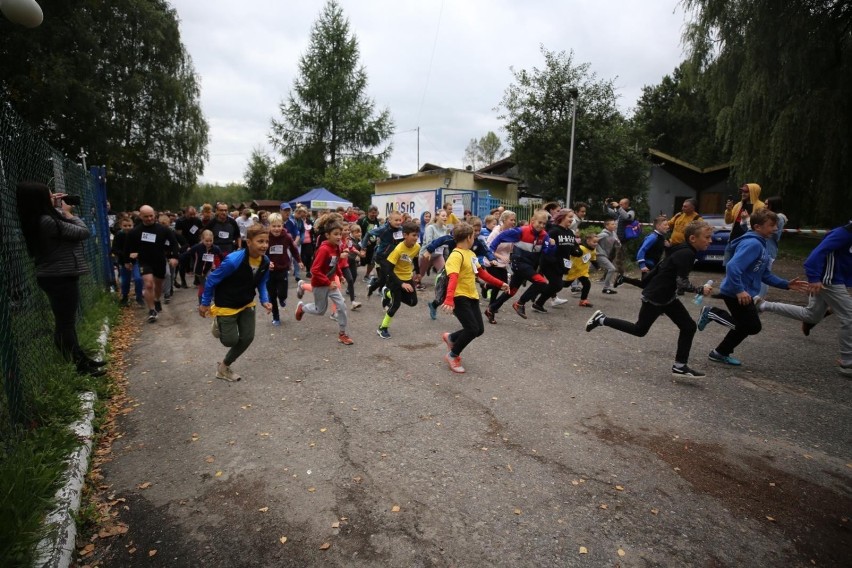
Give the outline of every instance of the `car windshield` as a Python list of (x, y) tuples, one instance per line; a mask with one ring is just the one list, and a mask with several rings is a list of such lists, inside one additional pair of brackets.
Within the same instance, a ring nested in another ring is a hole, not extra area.
[(731, 229), (731, 224), (725, 223), (723, 216), (717, 215), (706, 215), (701, 217), (716, 230), (720, 230), (724, 229), (729, 230)]

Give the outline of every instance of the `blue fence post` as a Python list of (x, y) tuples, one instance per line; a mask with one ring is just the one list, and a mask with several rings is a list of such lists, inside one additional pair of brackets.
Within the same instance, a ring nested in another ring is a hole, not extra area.
[(90, 166), (90, 173), (95, 186), (96, 208), (97, 212), (95, 222), (98, 236), (97, 240), (101, 249), (102, 257), (102, 272), (104, 285), (108, 288), (116, 286), (110, 251), (111, 245), (108, 216), (106, 185), (106, 168), (103, 166)]

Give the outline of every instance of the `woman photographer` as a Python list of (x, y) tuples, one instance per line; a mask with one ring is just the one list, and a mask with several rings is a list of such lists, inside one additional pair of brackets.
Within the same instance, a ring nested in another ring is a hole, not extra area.
[(52, 194), (46, 185), (34, 182), (22, 182), (17, 185), (17, 200), (18, 212), (29, 255), (35, 260), (37, 284), (48, 297), (55, 320), (54, 342), (66, 359), (75, 363), (78, 372), (98, 377), (104, 374), (102, 367), (105, 363), (91, 360), (80, 347), (76, 332), (76, 316), (80, 304), (79, 277), (89, 271), (84, 257), (83, 242), (92, 234), (84, 222), (70, 213), (70, 205), (64, 202), (62, 193)]

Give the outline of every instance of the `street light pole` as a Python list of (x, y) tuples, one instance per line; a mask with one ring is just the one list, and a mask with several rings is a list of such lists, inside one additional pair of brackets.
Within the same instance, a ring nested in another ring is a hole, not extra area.
[(578, 88), (573, 87), (568, 90), (573, 102), (572, 109), (572, 117), (571, 136), (569, 156), (569, 161), (567, 185), (565, 208), (571, 208), (571, 190), (573, 167), (573, 158), (575, 134), (576, 113), (578, 98)]

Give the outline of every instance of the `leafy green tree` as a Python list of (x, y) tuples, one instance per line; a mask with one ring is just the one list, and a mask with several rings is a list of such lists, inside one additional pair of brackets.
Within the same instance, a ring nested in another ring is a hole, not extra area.
[(693, 16), (685, 35), (692, 62), (702, 74), (712, 114), (716, 116), (716, 132), (730, 154), (738, 181), (756, 181), (764, 187), (764, 195), (782, 195), (793, 221), (828, 225), (848, 219), (848, 186), (852, 170), (852, 74), (852, 5), (848, 2), (809, 0), (794, 2), (775, 2), (771, 0), (683, 0), (683, 6)]
[(231, 183), (224, 185), (209, 183), (198, 184), (193, 186), (186, 198), (187, 203), (198, 207), (205, 203), (213, 205), (218, 202), (224, 202), (231, 205), (252, 199), (245, 185), (236, 183)]
[(201, 173), (207, 156), (208, 126), (199, 106), (200, 90), (191, 59), (181, 43), (176, 13), (165, 0), (41, 0), (46, 17), (44, 23), (33, 31), (12, 25), (0, 17), (0, 96), (27, 120), (48, 142), (69, 156), (76, 156), (82, 146), (87, 151), (89, 163), (107, 165), (108, 189), (112, 203), (119, 208), (132, 208), (146, 202), (163, 207), (175, 207), (183, 201)]
[(572, 200), (581, 198), (598, 201), (610, 196), (626, 196), (636, 199), (644, 195), (647, 189), (647, 168), (628, 121), (618, 109), (612, 80), (600, 80), (590, 70), (590, 63), (574, 64), (572, 52), (551, 52), (542, 47), (545, 64), (543, 69), (513, 70), (514, 82), (506, 89), (500, 106), (511, 146), (521, 174), (533, 191), (549, 199), (565, 199), (571, 136), (572, 101), (569, 89), (578, 88)]
[(489, 131), (487, 134), (478, 140), (472, 138), (465, 151), (464, 164), (469, 165), (475, 170), (490, 164), (503, 157), (506, 153), (506, 149), (504, 148), (500, 139), (493, 131)]
[[(344, 159), (375, 155), (385, 160), (391, 149), (389, 138), (393, 131), (393, 122), (387, 109), (377, 113), (374, 102), (366, 96), (367, 76), (365, 69), (359, 65), (359, 52), (357, 40), (350, 30), (349, 24), (336, 0), (330, 0), (313, 26), (308, 50), (299, 60), (299, 74), (286, 101), (280, 105), (281, 120), (273, 119), (270, 139), (286, 158), (298, 157), (308, 152), (310, 159), (299, 159), (299, 170), (314, 166), (317, 152), (323, 158), (315, 177), (321, 178), (327, 166), (335, 167)], [(294, 172), (303, 178), (305, 172)]]
[(371, 156), (361, 158), (350, 158), (342, 160), (337, 166), (329, 167), (326, 171), (321, 184), (334, 193), (351, 201), (356, 205), (365, 209), (369, 206), (374, 187), (373, 180), (388, 178), (389, 174), (380, 158)]
[(655, 148), (700, 167), (708, 167), (727, 162), (729, 157), (723, 151), (721, 143), (717, 141), (715, 133), (715, 117), (711, 112), (700, 76), (690, 72), (690, 63), (684, 62), (675, 69), (671, 75), (666, 75), (658, 85), (644, 87), (632, 119), (641, 148)]
[(272, 179), (272, 170), (273, 166), (272, 159), (262, 148), (256, 147), (253, 150), (244, 174), (245, 183), (248, 193), (255, 198), (273, 198), (270, 191)]
[(302, 194), (308, 189), (322, 185), (323, 177), (326, 165), (321, 148), (315, 147), (305, 147), (274, 166), (271, 173), (272, 181), (270, 188), (270, 198), (284, 200), (292, 198)]

